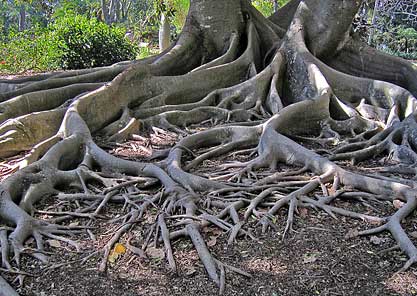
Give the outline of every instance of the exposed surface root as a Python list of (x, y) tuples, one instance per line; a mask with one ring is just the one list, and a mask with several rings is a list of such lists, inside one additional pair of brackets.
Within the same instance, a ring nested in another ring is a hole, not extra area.
[(333, 160), (350, 159), (353, 161), (358, 162), (383, 153), (387, 154), (387, 160), (393, 161), (398, 163), (413, 164), (417, 161), (417, 138), (416, 129), (417, 125), (415, 117), (415, 112), (401, 122), (398, 120), (384, 130), (369, 139), (364, 139), (363, 141), (347, 144), (334, 151), (335, 155), (331, 156)]
[[(315, 0), (293, 1), (283, 10), (291, 15), (291, 21), (276, 17), (266, 20), (245, 1), (196, 0), (192, 2), (185, 28), (178, 41), (161, 55), (142, 61), (97, 69), (45, 74), (0, 82), (2, 102), (0, 106), (0, 156), (5, 157), (29, 150), (20, 164), (20, 169), (1, 183), (0, 216), (4, 226), (0, 231), (2, 267), (8, 270), (20, 269), (21, 254), (28, 254), (42, 261), (48, 260), (44, 238), (62, 243), (78, 251), (75, 234), (82, 232), (95, 240), (92, 224), (100, 222), (109, 227), (109, 236), (99, 251), (103, 256), (98, 269), (104, 272), (125, 246), (139, 257), (150, 256), (162, 248), (171, 272), (176, 273), (179, 267), (175, 259), (176, 240), (184, 237), (192, 243), (211, 280), (224, 292), (227, 271), (250, 277), (246, 272), (217, 260), (211, 250), (214, 243), (207, 236), (206, 229), (215, 229), (228, 235), (228, 246), (241, 237), (257, 239), (250, 225), (265, 232), (273, 227), (284, 239), (297, 229), (297, 220), (308, 208), (320, 211), (337, 220), (342, 216), (361, 220), (376, 227), (354, 234), (366, 235), (389, 231), (400, 248), (409, 258), (403, 270), (417, 262), (417, 251), (402, 222), (413, 213), (417, 205), (415, 177), (417, 156), (415, 77), (416, 69), (407, 66), (399, 78), (375, 74), (372, 67), (355, 72), (350, 68), (358, 61), (350, 54), (357, 49), (349, 39), (350, 23), (361, 1), (323, 2)], [(365, 161), (384, 153), (389, 155), (384, 161), (400, 165), (382, 169), (374, 168), (360, 172), (340, 160)], [(382, 216), (376, 206), (385, 202), (400, 204), (392, 215)], [(133, 153), (122, 158), (102, 148), (116, 145)], [(141, 247), (130, 244), (131, 232), (146, 227), (145, 238), (135, 238)], [(58, 208), (42, 208), (48, 198), (59, 204)], [(286, 215), (286, 224), (282, 226), (275, 223), (279, 215)], [(242, 13), (225, 18), (225, 8)], [(118, 215), (113, 215), (112, 208), (116, 205), (123, 207)], [(70, 225), (74, 218), (83, 221), (83, 226)], [(178, 138), (167, 140), (168, 131), (176, 133)], [(372, 63), (372, 57), (365, 53), (366, 65)], [(332, 14), (318, 13), (322, 9)], [(220, 26), (226, 21), (228, 28)]]

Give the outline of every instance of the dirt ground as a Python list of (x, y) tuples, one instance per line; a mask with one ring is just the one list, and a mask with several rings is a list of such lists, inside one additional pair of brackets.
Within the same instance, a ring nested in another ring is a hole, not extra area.
[[(229, 271), (226, 275), (226, 295), (264, 296), (316, 295), (417, 295), (417, 268), (413, 267), (405, 273), (396, 273), (408, 258), (399, 251), (388, 249), (394, 246), (394, 241), (388, 234), (375, 236), (348, 238), (358, 230), (373, 227), (362, 221), (341, 217), (335, 220), (323, 212), (310, 209), (300, 211), (296, 218), (293, 232), (283, 241), (282, 236), (286, 220), (286, 209), (282, 209), (274, 222), (277, 228), (261, 235), (255, 221), (250, 222), (249, 230), (256, 236), (255, 240), (242, 237), (231, 247), (227, 247), (228, 234), (218, 229), (209, 229), (204, 232), (211, 251), (222, 262), (250, 273), (251, 279)], [(107, 220), (93, 220), (90, 236), (87, 231), (74, 237), (81, 247), (78, 252), (68, 245), (52, 240), (48, 242), (52, 260), (45, 266), (26, 256), (21, 268), (33, 275), (25, 277), (24, 287), (16, 287), (22, 296), (89, 296), (182, 295), (218, 295), (219, 290), (209, 279), (190, 242), (184, 239), (174, 242), (174, 255), (179, 268), (176, 275), (169, 271), (161, 246), (153, 247), (153, 256), (140, 257), (129, 249), (115, 258), (105, 273), (100, 273), (97, 268), (102, 258), (101, 250), (119, 225), (107, 224)], [(152, 134), (145, 142), (138, 140), (106, 147), (114, 154), (124, 157), (141, 159), (150, 153), (145, 146), (161, 149), (176, 141), (175, 135), (156, 136)], [(132, 245), (138, 247), (155, 220), (156, 214), (151, 211), (140, 225), (119, 241), (123, 246)], [(388, 213), (394, 209), (394, 205), (389, 203), (367, 208), (363, 205), (349, 201), (338, 201), (338, 206), (372, 214)], [(408, 231), (417, 239), (417, 214), (404, 221)], [(115, 217), (120, 214), (122, 205), (112, 205), (107, 208), (105, 215)], [(50, 209), (58, 206), (55, 199), (47, 199), (37, 206), (41, 209)], [(215, 160), (201, 167), (200, 171), (206, 173), (217, 169)], [(376, 165), (373, 161), (360, 165), (357, 170)], [(67, 223), (83, 224), (87, 220), (73, 219)], [(9, 280), (13, 280), (14, 275), (2, 274)], [(3, 167), (5, 175), (11, 171), (10, 167)], [(14, 158), (8, 165), (13, 165), (19, 158)], [(80, 260), (91, 254), (85, 262)]]
[[(254, 221), (249, 227), (256, 236), (255, 240), (242, 237), (231, 247), (227, 247), (228, 234), (216, 229), (209, 229), (205, 233), (210, 249), (217, 259), (228, 265), (240, 268), (250, 274), (251, 279), (229, 271), (226, 275), (226, 286), (225, 295), (263, 296), (320, 295), (417, 295), (417, 268), (413, 267), (404, 273), (396, 273), (408, 258), (398, 250), (388, 250), (394, 246), (394, 240), (387, 234), (375, 236), (348, 238), (356, 231), (372, 226), (358, 220), (343, 218), (336, 220), (321, 211), (307, 210), (301, 211), (296, 218), (293, 231), (282, 241), (286, 218), (286, 210), (281, 210), (274, 223), (278, 228), (261, 235)], [(51, 239), (47, 251), (51, 252), (51, 260), (46, 266), (29, 257), (23, 257), (22, 270), (31, 274), (25, 278), (23, 287), (19, 287), (16, 281), (12, 284), (22, 296), (113, 296), (206, 295), (218, 295), (218, 288), (209, 279), (190, 242), (184, 239), (174, 242), (174, 254), (178, 267), (177, 275), (171, 273), (159, 246), (154, 249), (155, 256), (146, 258), (137, 255), (129, 249), (110, 264), (106, 273), (100, 273), (97, 269), (103, 255), (100, 251), (117, 227), (102, 220), (95, 220), (92, 225), (91, 233), (82, 233), (75, 238), (81, 247), (79, 251)], [(121, 240), (122, 245), (132, 244), (138, 247), (155, 218), (155, 213), (150, 213), (146, 221)], [(115, 154), (134, 159), (138, 148), (128, 143), (109, 148)], [(0, 174), (2, 178), (16, 170), (16, 165), (22, 156), (0, 162)], [(417, 214), (403, 221), (417, 244)], [(371, 209), (361, 209), (361, 211), (389, 213), (394, 205), (388, 203)], [(114, 217), (122, 210), (117, 205), (108, 208), (106, 212)], [(46, 200), (39, 208), (45, 209), (56, 207), (55, 200)], [(216, 163), (207, 163), (201, 170), (207, 173), (216, 169)], [(2, 272), (3, 276), (11, 282), (17, 275)], [(159, 143), (160, 149), (176, 140), (174, 136), (165, 143)], [(69, 223), (82, 224), (85, 220), (73, 219)], [(363, 206), (346, 202), (346, 208)], [(146, 149), (141, 151), (142, 157), (150, 153)]]
[[(324, 214), (309, 211), (297, 219), (296, 230), (283, 242), (280, 236), (281, 227), (264, 235), (260, 235), (256, 241), (241, 239), (231, 248), (226, 248), (225, 233), (215, 233), (217, 243), (212, 249), (218, 259), (230, 265), (241, 268), (253, 275), (249, 279), (231, 272), (226, 274), (227, 284), (225, 295), (267, 295), (271, 296), (290, 295), (417, 295), (417, 268), (412, 268), (405, 273), (395, 274), (407, 258), (399, 252), (393, 251), (383, 254), (379, 252), (392, 246), (393, 240), (388, 236), (346, 239), (346, 234), (355, 229), (362, 227), (363, 223), (359, 221), (341, 219), (337, 221)], [(34, 277), (27, 277), (25, 285), (20, 291), (21, 295), (32, 296), (74, 295), (78, 296), (109, 295), (129, 296), (138, 295), (218, 295), (218, 289), (208, 278), (195, 252), (187, 241), (180, 241), (174, 244), (176, 260), (179, 266), (179, 274), (170, 274), (164, 260), (142, 259), (128, 251), (110, 267), (106, 274), (101, 274), (97, 270), (99, 256), (94, 257), (84, 264), (73, 262), (101, 243), (92, 244), (90, 239), (85, 239), (83, 255), (59, 248), (52, 261), (58, 263), (69, 262), (61, 267), (41, 271)], [(283, 214), (282, 219), (276, 220), (276, 225), (284, 225), (285, 219)], [(410, 227), (417, 227), (415, 219), (409, 219)], [(30, 266), (30, 262), (25, 263)]]

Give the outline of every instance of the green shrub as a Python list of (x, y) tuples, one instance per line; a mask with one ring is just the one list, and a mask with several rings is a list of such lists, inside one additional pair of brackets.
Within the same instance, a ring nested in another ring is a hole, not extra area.
[(271, 1), (266, 1), (256, 0), (252, 2), (252, 6), (253, 4), (262, 14), (266, 16), (270, 16), (273, 12), (273, 2)]
[(389, 32), (377, 32), (374, 36), (373, 41), (373, 45), (382, 50), (390, 54), (402, 57), (408, 59), (417, 59), (417, 32), (414, 28), (401, 26), (393, 27)]
[(95, 19), (89, 19), (83, 16), (75, 15), (59, 17), (51, 25), (46, 28), (37, 28), (20, 32), (10, 32), (6, 39), (0, 42), (0, 73), (15, 73), (24, 72), (29, 70), (36, 71), (44, 71), (53, 70), (61, 68), (66, 69), (77, 69), (110, 65), (120, 61), (134, 59), (138, 51), (137, 47), (130, 42), (125, 36), (126, 31), (122, 28), (114, 26), (111, 27)]
[(175, 27), (178, 34), (182, 29), (183, 27), (188, 13), (190, 1), (186, 0), (168, 0), (167, 2), (172, 6), (175, 12), (172, 18), (172, 23)]
[(27, 30), (23, 32), (10, 32), (6, 40), (0, 43), (0, 73), (17, 73), (30, 70), (35, 71), (42, 71), (58, 69), (60, 65), (60, 60), (61, 52), (55, 40), (53, 32), (46, 29), (36, 28), (35, 29)]
[[(252, 3), (264, 16), (270, 16), (274, 11), (274, 1), (257, 0), (253, 0)], [(278, 6), (281, 7), (285, 5), (290, 1), (288, 0), (278, 0)]]
[(54, 32), (58, 46), (62, 54), (60, 58), (60, 64), (63, 69), (76, 69), (93, 67), (110, 65), (120, 61), (134, 59), (138, 50), (125, 36), (126, 31), (122, 28), (114, 26), (110, 27), (107, 25), (94, 19), (88, 19), (83, 16), (78, 15), (76, 16), (64, 17), (56, 20), (51, 29)]

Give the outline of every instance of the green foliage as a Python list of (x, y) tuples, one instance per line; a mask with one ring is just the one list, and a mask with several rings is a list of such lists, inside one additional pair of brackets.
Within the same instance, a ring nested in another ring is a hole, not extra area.
[(417, 32), (414, 28), (402, 26), (398, 26), (393, 28), (386, 32), (378, 32), (374, 35), (373, 42), (375, 46), (384, 51), (390, 54), (396, 55), (404, 58), (411, 59), (417, 59)]
[[(274, 11), (274, 1), (272, 0), (254, 0), (253, 2), (252, 0), (252, 5), (258, 9), (264, 16), (270, 16)], [(278, 6), (281, 7), (288, 3), (290, 1), (288, 0), (278, 0)]]
[(268, 16), (272, 14), (273, 12), (273, 1), (256, 0), (252, 2), (252, 5), (256, 7), (263, 15)]
[(61, 52), (55, 40), (54, 33), (49, 30), (38, 28), (27, 30), (23, 32), (17, 32), (11, 31), (7, 37), (7, 41), (0, 42), (0, 73), (17, 73), (29, 70), (40, 71), (58, 69), (60, 65), (59, 63)]
[[(99, 0), (0, 0), (0, 72), (15, 73), (28, 70), (43, 71), (64, 68), (68, 69), (94, 67), (104, 65), (108, 65), (123, 60), (132, 59), (136, 57), (142, 58), (154, 54), (157, 41), (160, 18), (160, 13), (164, 12), (169, 17), (174, 30), (172, 30), (173, 39), (182, 30), (189, 8), (190, 0), (131, 0), (129, 9), (119, 23), (110, 27), (97, 20), (101, 17), (101, 6)], [(377, 30), (372, 41), (372, 45), (391, 54), (412, 59), (417, 59), (417, 32), (414, 28), (402, 26), (391, 27), (383, 32)], [(251, 0), (252, 4), (267, 17), (273, 13), (274, 0)], [(28, 30), (21, 32), (17, 32), (19, 10), (21, 3), (26, 3)], [(144, 42), (149, 43), (148, 47), (138, 48), (125, 38), (125, 29), (129, 29), (134, 43)], [(290, 0), (278, 0), (279, 7), (283, 6)], [(372, 10), (368, 10), (368, 17), (372, 14)]]
[(188, 0), (167, 0), (174, 9), (175, 12), (173, 17), (172, 18), (172, 24), (174, 25), (178, 32), (181, 30), (184, 25), (189, 8), (190, 1)]
[(155, 23), (159, 23), (161, 13), (164, 13), (169, 19), (171, 23), (175, 28), (177, 32), (176, 33), (180, 32), (185, 22), (186, 17), (189, 9), (190, 1), (188, 0), (156, 0), (154, 3), (154, 11), (153, 20)]
[(417, 40), (417, 32), (415, 28), (410, 27), (406, 28), (402, 26), (399, 26), (397, 30), (399, 36), (405, 38), (412, 40)]
[(124, 60), (134, 59), (136, 57), (137, 49), (125, 36), (126, 29), (114, 26), (110, 27), (105, 24), (94, 19), (89, 19), (83, 16), (77, 15), (57, 18), (56, 21), (46, 28), (37, 28), (20, 32), (15, 32), (11, 31), (5, 40), (0, 43), (0, 72), (5, 73), (15, 73), (30, 70), (41, 71), (52, 70), (60, 68), (69, 69), (77, 69), (109, 65)]
[(94, 19), (89, 19), (83, 16), (76, 15), (57, 19), (51, 29), (55, 34), (57, 43), (62, 53), (60, 60), (61, 67), (65, 69), (76, 69), (93, 67), (110, 65), (116, 62), (124, 60), (135, 59), (137, 48), (125, 37), (126, 29), (115, 26), (110, 27), (107, 25)]
[(158, 54), (159, 50), (156, 48), (152, 48), (148, 46), (144, 47), (139, 47), (138, 53), (137, 55), (137, 59), (141, 59), (146, 58), (153, 55)]
[(142, 59), (148, 57), (152, 55), (151, 49), (148, 47), (140, 47), (138, 53), (138, 59)]
[(57, 19), (62, 18), (69, 17), (67, 16), (82, 15), (91, 18), (95, 17), (100, 9), (100, 5), (99, 1), (93, 0), (60, 0), (54, 10), (53, 17)]

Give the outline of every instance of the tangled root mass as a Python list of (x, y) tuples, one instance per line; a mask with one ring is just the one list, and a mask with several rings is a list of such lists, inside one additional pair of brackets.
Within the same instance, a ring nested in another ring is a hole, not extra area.
[[(313, 208), (334, 217), (343, 216), (362, 220), (375, 227), (357, 233), (367, 235), (388, 231), (409, 259), (402, 269), (408, 268), (417, 261), (417, 249), (402, 225), (403, 220), (415, 211), (417, 204), (415, 182), (417, 151), (417, 68), (408, 62), (379, 52), (356, 40), (351, 34), (351, 24), (361, 1), (343, 1), (293, 0), (270, 18), (264, 18), (247, 0), (193, 0), (183, 32), (175, 43), (161, 55), (138, 61), (118, 63), (110, 67), (45, 74), (0, 81), (0, 156), (7, 157), (26, 151), (19, 169), (1, 182), (0, 217), (4, 225), (0, 231), (2, 267), (7, 270), (19, 269), (21, 254), (28, 254), (42, 261), (49, 260), (44, 248), (44, 238), (57, 240), (78, 248), (73, 234), (88, 231), (90, 220), (105, 219), (106, 208), (113, 203), (123, 204), (123, 215), (108, 222), (119, 225), (102, 251), (103, 255), (99, 270), (104, 271), (114, 245), (136, 227), (148, 212), (157, 209), (157, 218), (145, 238), (139, 239), (143, 244), (140, 254), (153, 241), (164, 246), (168, 264), (173, 271), (177, 270), (172, 242), (181, 237), (189, 237), (209, 276), (223, 292), (225, 285), (225, 271), (231, 271), (250, 277), (246, 272), (220, 262), (211, 253), (202, 231), (206, 227), (218, 228), (228, 233), (229, 245), (242, 236), (255, 238), (245, 226), (254, 219), (263, 231), (276, 227), (274, 217), (286, 210), (287, 220), (282, 231), (283, 238), (292, 232), (299, 208)], [(181, 135), (176, 144), (141, 161), (119, 158), (104, 150), (102, 143), (121, 142), (133, 138), (145, 139), (139, 135), (152, 128), (159, 133), (171, 131)], [(403, 204), (390, 217), (358, 212), (338, 206), (338, 199), (367, 205), (398, 200)], [(362, 175), (346, 166), (346, 161), (360, 162), (382, 156), (388, 165)], [(45, 197), (57, 200), (62, 206), (60, 211), (40, 211), (36, 207)], [(200, 166), (215, 160), (221, 168), (206, 174)], [(84, 226), (67, 224), (74, 217), (87, 222)], [(46, 221), (34, 217), (39, 213), (52, 218)], [(29, 238), (34, 238), (35, 248), (26, 244)], [(398, 173), (412, 177), (406, 179), (392, 176)], [(242, 162), (228, 161), (239, 158)]]

